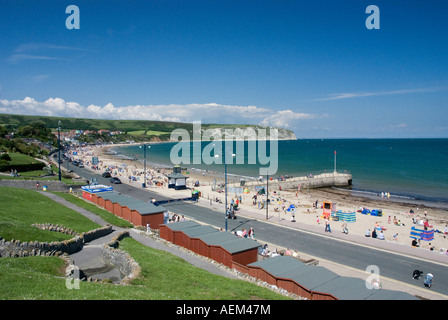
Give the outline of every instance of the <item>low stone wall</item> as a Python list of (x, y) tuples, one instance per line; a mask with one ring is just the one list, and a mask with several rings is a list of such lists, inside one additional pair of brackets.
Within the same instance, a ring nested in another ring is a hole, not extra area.
[(35, 224), (31, 225), (39, 229), (44, 230), (56, 232), (58, 232), (74, 236), (78, 236), (80, 234), (70, 229), (60, 225), (54, 225), (50, 223), (46, 223), (44, 224)]
[[(52, 191), (69, 192), (71, 187), (73, 190), (81, 188), (81, 185), (68, 185), (60, 181), (56, 180), (26, 180), (4, 179), (0, 179), (0, 186), (13, 187), (26, 189), (30, 189), (38, 191), (42, 191), (45, 185), (48, 191)], [(37, 182), (40, 185), (36, 186)]]
[[(16, 257), (37, 256), (41, 255), (50, 256), (59, 256), (64, 253), (71, 254), (81, 250), (85, 242), (88, 242), (108, 234), (112, 231), (112, 226), (109, 225), (104, 227), (89, 231), (76, 236), (68, 240), (56, 242), (40, 242), (36, 241), (24, 242), (16, 240), (7, 241), (1, 237), (0, 242), (0, 257)], [(54, 228), (50, 224), (47, 228)]]
[(129, 231), (123, 231), (113, 238), (110, 242), (103, 245), (102, 255), (101, 258), (103, 261), (115, 266), (119, 270), (126, 276), (120, 283), (124, 284), (139, 276), (141, 269), (139, 265), (129, 254), (122, 250), (118, 249), (119, 241), (125, 237), (130, 236)]

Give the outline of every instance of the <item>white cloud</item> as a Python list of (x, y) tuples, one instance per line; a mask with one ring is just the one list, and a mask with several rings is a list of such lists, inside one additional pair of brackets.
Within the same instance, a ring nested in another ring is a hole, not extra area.
[(92, 52), (94, 51), (88, 49), (76, 47), (67, 46), (59, 45), (44, 43), (26, 43), (18, 46), (14, 51), (17, 52), (41, 51), (48, 50), (58, 50), (79, 51), (88, 52)]
[(61, 98), (50, 98), (42, 102), (40, 102), (29, 96), (22, 100), (0, 100), (0, 113), (56, 116), (100, 119), (143, 120), (152, 120), (186, 122), (200, 121), (208, 123), (260, 124), (265, 126), (290, 127), (294, 127), (300, 120), (312, 119), (326, 116), (304, 113), (298, 113), (291, 110), (274, 110), (252, 106), (221, 105), (216, 103), (195, 104), (143, 105), (116, 106), (111, 103), (101, 106), (92, 104), (87, 106), (83, 106), (76, 102), (68, 102)]
[(280, 110), (268, 116), (259, 123), (260, 124), (265, 126), (269, 126), (282, 127), (286, 128), (290, 127), (295, 123), (300, 120), (308, 119), (312, 119), (320, 117), (326, 117), (326, 115), (319, 115), (304, 113), (297, 113), (290, 110)]
[(408, 89), (388, 91), (378, 92), (363, 92), (345, 93), (341, 93), (333, 94), (328, 97), (314, 100), (315, 101), (326, 101), (356, 98), (374, 96), (397, 95), (405, 94), (422, 93), (433, 92), (444, 91), (448, 90), (448, 87), (433, 87), (431, 88), (420, 88)]
[(60, 58), (55, 57), (38, 55), (22, 54), (13, 54), (6, 60), (10, 63), (18, 63), (22, 61), (31, 60), (59, 60)]
[(14, 53), (9, 56), (6, 61), (12, 64), (16, 64), (20, 63), (24, 61), (41, 60), (70, 60), (67, 56), (67, 52), (95, 52), (92, 50), (82, 48), (59, 45), (42, 43), (26, 43), (18, 46), (14, 51)]

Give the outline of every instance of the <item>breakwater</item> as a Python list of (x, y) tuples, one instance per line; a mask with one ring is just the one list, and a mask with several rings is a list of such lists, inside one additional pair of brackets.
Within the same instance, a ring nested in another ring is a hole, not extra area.
[[(269, 189), (276, 190), (292, 190), (296, 191), (300, 189), (301, 190), (308, 188), (315, 188), (338, 187), (346, 187), (352, 185), (352, 175), (347, 173), (325, 173), (317, 175), (311, 175), (300, 177), (296, 177), (283, 180), (273, 179), (269, 181)], [(266, 186), (266, 180), (262, 181), (251, 181), (245, 182), (245, 186), (249, 187), (254, 186)], [(234, 186), (237, 187), (236, 183)]]

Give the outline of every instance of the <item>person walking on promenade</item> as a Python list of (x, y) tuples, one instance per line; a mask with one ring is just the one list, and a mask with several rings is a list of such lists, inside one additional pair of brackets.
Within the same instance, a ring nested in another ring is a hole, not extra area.
[(344, 234), (348, 234), (348, 228), (347, 223), (344, 219), (342, 226), (342, 231)]

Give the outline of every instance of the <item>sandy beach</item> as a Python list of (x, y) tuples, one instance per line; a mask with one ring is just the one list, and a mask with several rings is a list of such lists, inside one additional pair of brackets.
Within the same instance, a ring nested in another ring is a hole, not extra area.
[[(430, 226), (439, 231), (434, 233), (434, 240), (429, 242), (421, 241), (420, 248), (430, 251), (430, 247), (435, 255), (444, 254), (448, 261), (448, 235), (443, 233), (448, 222), (448, 213), (446, 209), (396, 202), (389, 199), (380, 197), (376, 199), (353, 196), (350, 191), (338, 190), (332, 188), (303, 190), (299, 192), (280, 191), (270, 188), (269, 193), (272, 202), (269, 208), (269, 217), (290, 220), (293, 215), (285, 210), (293, 203), (296, 207), (294, 215), (296, 221), (313, 227), (320, 226), (325, 229), (325, 222), (322, 217), (323, 209), (320, 209), (324, 200), (336, 204), (337, 210), (344, 212), (356, 212), (356, 222), (347, 224), (349, 233), (364, 237), (366, 230), (370, 229), (370, 233), (376, 228), (382, 228), (386, 241), (411, 247), (410, 229), (413, 225), (423, 229), (422, 223), (427, 219)], [(164, 175), (173, 172), (170, 168), (155, 168), (147, 161), (147, 189), (170, 197), (189, 197), (193, 188), (200, 191), (203, 198), (212, 200), (219, 199), (224, 203), (224, 193), (212, 190), (214, 179), (218, 183), (223, 183), (222, 174), (189, 170), (187, 182), (189, 189), (177, 191), (167, 187), (167, 179)], [(86, 163), (86, 168), (90, 168), (89, 161), (93, 155), (99, 158), (98, 171), (103, 172), (106, 168), (110, 168), (113, 176), (119, 177), (122, 182), (140, 186), (143, 181), (143, 163), (139, 161), (118, 158), (107, 150), (119, 145), (109, 145), (107, 146), (92, 146), (78, 150), (78, 158), (83, 158)], [(266, 211), (253, 204), (253, 197), (257, 192), (252, 187), (247, 194), (241, 194), (240, 208), (260, 215), (260, 219), (265, 219)], [(382, 209), (383, 216), (374, 216), (362, 214), (357, 211), (364, 207), (370, 209)], [(330, 222), (332, 233), (342, 233), (343, 221), (334, 221)], [(228, 202), (236, 198), (236, 194), (228, 191)], [(192, 187), (196, 181), (200, 181), (198, 187)], [(229, 184), (229, 189), (240, 184)], [(258, 196), (258, 200), (263, 200), (264, 196)], [(313, 207), (317, 200), (317, 208)]]

